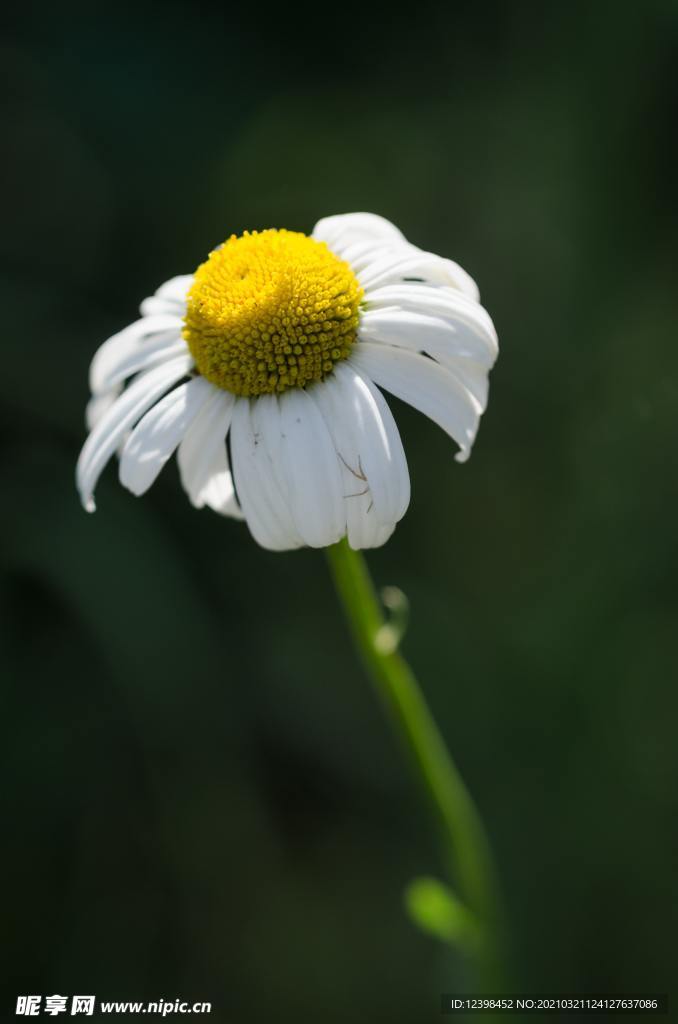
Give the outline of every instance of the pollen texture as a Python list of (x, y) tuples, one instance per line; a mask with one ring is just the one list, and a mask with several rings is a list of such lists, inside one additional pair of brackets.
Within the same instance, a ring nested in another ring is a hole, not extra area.
[(278, 393), (324, 379), (338, 361), (347, 357), (356, 338), (362, 289), (350, 266), (329, 250), (325, 244), (300, 233), (273, 229), (229, 237), (197, 270), (189, 295), (183, 334), (200, 373), (215, 385), (242, 396)]

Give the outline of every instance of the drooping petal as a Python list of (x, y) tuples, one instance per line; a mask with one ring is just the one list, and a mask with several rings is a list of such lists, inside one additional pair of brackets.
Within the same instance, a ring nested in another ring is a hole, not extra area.
[(206, 505), (219, 513), (237, 518), (242, 516), (235, 494), (226, 447), (226, 437), (230, 427), (236, 400), (234, 395), (210, 385), (211, 395), (193, 420), (179, 446), (177, 457), (181, 481), (194, 507), (201, 508)]
[(179, 275), (168, 280), (157, 289), (154, 295), (143, 300), (140, 307), (140, 311), (143, 316), (154, 314), (172, 313), (181, 316), (185, 315), (187, 294), (194, 280), (194, 275)]
[(217, 464), (216, 459), (211, 467), (212, 471), (207, 483), (201, 493), (201, 504), (211, 509), (216, 513), (239, 520), (244, 518), (236, 496), (233, 480), (230, 469), (219, 468), (221, 463)]
[(176, 275), (163, 283), (157, 290), (155, 294), (161, 298), (172, 301), (182, 306), (185, 306), (188, 292), (193, 283), (194, 278), (194, 274)]
[(425, 414), (442, 428), (459, 444), (460, 452), (454, 457), (461, 462), (466, 461), (478, 428), (480, 408), (471, 395), (447, 369), (428, 357), (402, 349), (366, 342), (359, 342), (352, 353), (351, 360), (378, 385)]
[(395, 522), (399, 522), (409, 507), (411, 492), (408, 466), (399, 431), (389, 405), (380, 391), (372, 382), (368, 375), (364, 374), (358, 367), (352, 366), (361, 376), (375, 403), (381, 418), (386, 435), (388, 450), (393, 468), (394, 477), (398, 482), (397, 495), (394, 499)]
[(252, 425), (257, 443), (257, 454), (260, 464), (260, 471), (264, 476), (282, 526), (288, 536), (294, 539), (294, 547), (303, 546), (303, 541), (295, 525), (291, 510), (288, 482), (282, 468), (281, 447), (283, 440), (279, 398), (272, 394), (264, 394), (251, 402)]
[(90, 366), (90, 389), (95, 396), (110, 390), (127, 377), (171, 357), (173, 352), (181, 341), (183, 348), (173, 354), (177, 355), (187, 350), (181, 335), (181, 320), (177, 315), (159, 314), (141, 318), (103, 343), (97, 351)]
[(406, 240), (398, 228), (386, 219), (375, 214), (358, 213), (326, 217), (314, 226), (313, 237), (323, 241), (340, 257), (349, 262), (366, 290), (415, 278), (433, 284), (451, 287), (477, 302), (480, 298), (477, 285), (470, 275), (454, 261), (423, 250)]
[(412, 279), (434, 286), (451, 287), (462, 292), (474, 301), (479, 301), (478, 287), (468, 273), (455, 262), (418, 248), (405, 242), (374, 249), (368, 261), (362, 261), (358, 276), (369, 300), (370, 291), (386, 285), (402, 283)]
[(361, 340), (380, 342), (417, 351), (426, 351), (436, 359), (449, 355), (471, 360), (484, 367), (486, 373), (494, 363), (495, 356), (487, 341), (480, 337), (463, 322), (446, 318), (392, 307), (374, 310), (368, 309), (362, 314), (358, 333)]
[(293, 388), (279, 396), (281, 431), (280, 459), (282, 472), (286, 479), (292, 516), (299, 535), (309, 547), (325, 547), (338, 541), (346, 533), (346, 524), (342, 480), (339, 463), (330, 435), (317, 405), (305, 391)]
[(369, 213), (352, 213), (326, 217), (317, 222), (312, 233), (312, 237), (326, 242), (330, 249), (341, 256), (346, 248), (356, 242), (387, 242), (402, 241), (404, 237), (398, 228), (383, 217)]
[(374, 397), (378, 390), (368, 384), (352, 365), (341, 364), (331, 376), (308, 391), (318, 406), (328, 428), (340, 465), (344, 490), (345, 514), (349, 544), (355, 549), (377, 547), (391, 534), (404, 510), (409, 492), (409, 479), (402, 446), (390, 413), (383, 415)]
[(370, 292), (366, 312), (389, 311), (395, 310), (445, 320), (457, 327), (460, 339), (469, 334), (484, 344), (480, 350), (476, 345), (458, 354), (466, 354), (475, 359), (485, 350), (488, 367), (492, 365), (498, 353), (497, 335), (491, 319), (484, 308), (461, 293), (452, 289), (430, 287), (423, 284), (404, 283), (384, 286)]
[(191, 356), (185, 355), (174, 359), (139, 376), (114, 403), (101, 418), (85, 442), (76, 466), (76, 481), (83, 505), (89, 511), (94, 511), (93, 492), (100, 474), (126, 433), (153, 404), (156, 400), (187, 374), (192, 364)]
[[(337, 365), (333, 374), (308, 392), (313, 398), (322, 401), (338, 457), (353, 477), (352, 492), (368, 490), (374, 517), (383, 525), (396, 523), (403, 515), (409, 502), (409, 477), (406, 460), (397, 428), (385, 402), (378, 392), (350, 362)], [(336, 444), (337, 436), (342, 443), (341, 447)]]
[(476, 402), (481, 413), (486, 410), (489, 392), (489, 379), (486, 367), (475, 361), (467, 358), (446, 353), (440, 353), (434, 357), (439, 362), (456, 377), (462, 386), (469, 392)]
[(266, 549), (277, 551), (286, 550), (300, 546), (298, 535), (287, 527), (288, 514), (271, 474), (267, 455), (254, 427), (252, 419), (252, 408), (257, 399), (239, 398), (236, 403), (231, 428), (231, 448), (234, 476), (240, 502), (249, 528), (255, 540)]
[(121, 388), (117, 387), (91, 397), (87, 404), (85, 412), (85, 423), (88, 431), (91, 431), (116, 400), (120, 394)]
[(188, 428), (211, 395), (214, 389), (203, 377), (197, 377), (179, 386), (166, 395), (149, 410), (138, 423), (130, 435), (123, 449), (120, 460), (119, 477), (121, 483), (138, 496), (144, 493), (152, 484), (185, 435)]
[(359, 336), (364, 341), (380, 343), (417, 352), (425, 352), (450, 370), (471, 393), (483, 411), (486, 407), (488, 390), (488, 371), (494, 361), (494, 355), (489, 345), (463, 323), (397, 309), (368, 310), (362, 315)]
[(339, 395), (331, 382), (333, 378), (329, 378), (318, 387), (309, 391), (322, 414), (331, 437), (339, 460), (342, 480), (348, 543), (356, 550), (378, 546), (383, 527), (375, 513), (372, 494), (360, 468), (360, 449), (350, 420), (341, 407), (337, 408)]

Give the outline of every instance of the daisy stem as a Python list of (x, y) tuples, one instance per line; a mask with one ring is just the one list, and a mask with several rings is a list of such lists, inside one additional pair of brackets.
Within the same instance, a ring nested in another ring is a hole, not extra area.
[(376, 689), (406, 746), (428, 797), (442, 840), (446, 863), (467, 908), (475, 917), (478, 933), (473, 949), (480, 980), (489, 985), (496, 984), (500, 978), (498, 955), (501, 928), (498, 890), (489, 846), (480, 816), (451, 756), (412, 671), (397, 649), (397, 642), (391, 645), (380, 642), (388, 625), (362, 553), (351, 549), (346, 539), (326, 549), (332, 575), (357, 647)]

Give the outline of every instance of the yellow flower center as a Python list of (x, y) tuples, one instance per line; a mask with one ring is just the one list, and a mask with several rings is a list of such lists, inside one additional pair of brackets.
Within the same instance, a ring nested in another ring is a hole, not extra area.
[(214, 384), (236, 394), (246, 396), (280, 392), (324, 379), (338, 361), (347, 357), (356, 338), (362, 289), (352, 269), (321, 243), (301, 233), (272, 229), (230, 237), (197, 269), (189, 295), (183, 334), (200, 373)]

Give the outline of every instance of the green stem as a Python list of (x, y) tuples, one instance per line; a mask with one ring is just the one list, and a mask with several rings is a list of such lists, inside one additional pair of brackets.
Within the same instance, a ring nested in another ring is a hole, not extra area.
[(477, 957), (483, 980), (491, 985), (499, 980), (497, 950), (500, 917), (498, 891), (488, 843), (480, 817), (442, 738), (414, 675), (394, 644), (389, 646), (379, 642), (388, 626), (362, 554), (351, 549), (345, 539), (326, 550), (337, 591), (342, 602), (359, 652), (382, 700), (393, 718), (413, 760), (433, 810), (442, 840), (447, 866), (467, 907), (473, 914), (479, 927)]

